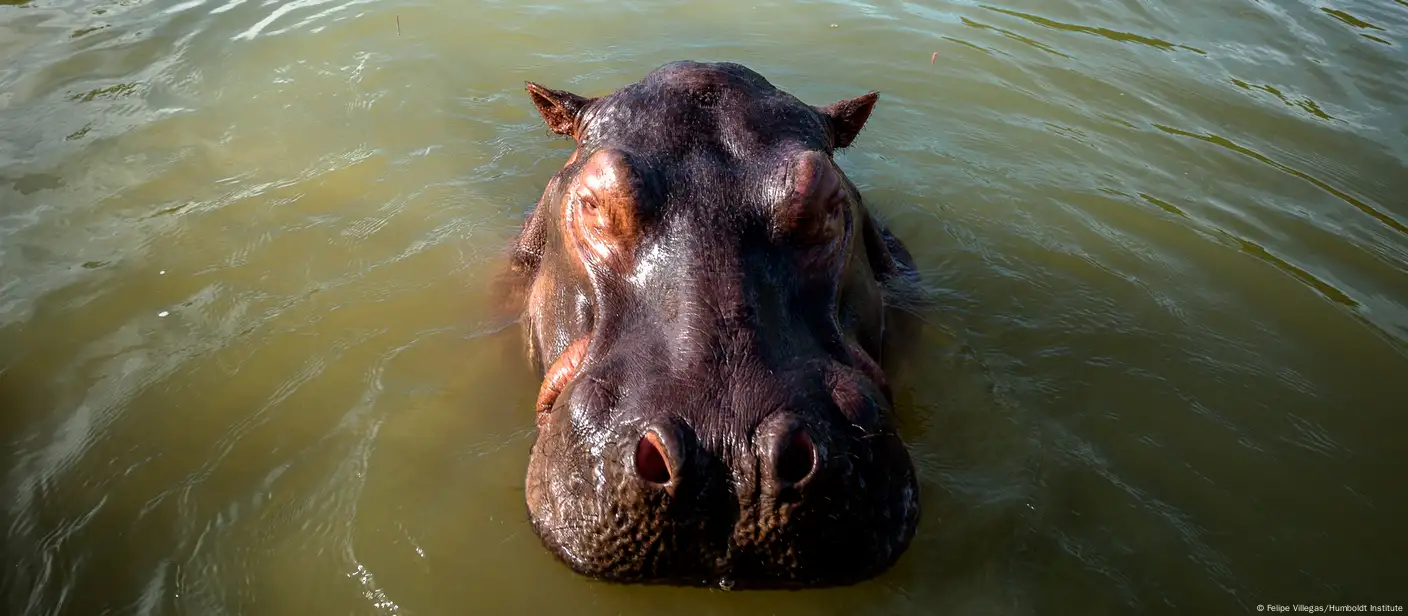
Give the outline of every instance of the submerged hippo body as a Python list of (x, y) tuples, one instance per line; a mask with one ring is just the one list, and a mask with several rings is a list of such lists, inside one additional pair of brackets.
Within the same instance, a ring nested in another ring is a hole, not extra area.
[(890, 390), (880, 364), (900, 304), (917, 282), (907, 250), (867, 212), (859, 193), (831, 157), (857, 137), (878, 97), (874, 92), (823, 107), (808, 106), (742, 65), (675, 62), (605, 97), (589, 98), (528, 83), (527, 90), (550, 131), (573, 138), (577, 149), (550, 181), (519, 237), (510, 262), (519, 287), (529, 356), (544, 378), (538, 401), (538, 431), (525, 478), (527, 507), (535, 530), (549, 549), (580, 574), (613, 581), (762, 588), (810, 587), (855, 583), (887, 570), (907, 548), (919, 520), (918, 487), (911, 460), (893, 425)]

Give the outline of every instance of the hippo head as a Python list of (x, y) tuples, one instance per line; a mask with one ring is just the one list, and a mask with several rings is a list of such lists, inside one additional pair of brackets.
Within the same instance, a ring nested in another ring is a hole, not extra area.
[(914, 276), (907, 251), (867, 212), (859, 192), (831, 157), (857, 137), (878, 97), (873, 93), (821, 107), (808, 106), (740, 64), (676, 62), (606, 96), (592, 99), (528, 82), (527, 91), (551, 132), (573, 138), (577, 149), (550, 181), (519, 237), (511, 263), (521, 283), (528, 354), (544, 378), (536, 406), (538, 433), (527, 469), (526, 500), (533, 527), (548, 548), (581, 575), (622, 582), (776, 588), (851, 584), (887, 570), (908, 546), (918, 522), (918, 488), (912, 462), (893, 424), (890, 391), (880, 363), (893, 280)]

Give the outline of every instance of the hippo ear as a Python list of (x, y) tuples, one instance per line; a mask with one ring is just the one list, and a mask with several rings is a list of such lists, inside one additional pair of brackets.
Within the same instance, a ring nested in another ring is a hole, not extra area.
[(565, 91), (551, 89), (532, 82), (524, 82), (534, 104), (550, 130), (559, 135), (573, 135), (578, 115), (594, 100)]
[(820, 108), (819, 111), (827, 117), (831, 125), (834, 141), (834, 147), (839, 149), (848, 147), (853, 141), (864, 126), (878, 98), (878, 92), (873, 91), (855, 98), (842, 100)]

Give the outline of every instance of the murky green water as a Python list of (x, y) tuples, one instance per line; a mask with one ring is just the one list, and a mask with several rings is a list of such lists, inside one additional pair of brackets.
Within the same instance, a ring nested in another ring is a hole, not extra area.
[[(295, 0), (290, 2), (37, 0), (0, 7), (0, 450), (5, 614), (871, 613), (1050, 614), (1253, 612), (1262, 603), (1405, 603), (1403, 442), (1408, 381), (1408, 7), (1403, 0), (1298, 0), (883, 2), (552, 3)], [(856, 587), (804, 593), (735, 593), (595, 584), (574, 576), (541, 549), (525, 520), (522, 489), (537, 384), (521, 359), (517, 328), (491, 311), (489, 277), (507, 241), (571, 146), (548, 136), (522, 90), (523, 80), (599, 95), (673, 59), (739, 60), (814, 104), (880, 89), (881, 105), (843, 164), (916, 255), (941, 297), (924, 350), (897, 380), (927, 510), (913, 549), (889, 575)]]

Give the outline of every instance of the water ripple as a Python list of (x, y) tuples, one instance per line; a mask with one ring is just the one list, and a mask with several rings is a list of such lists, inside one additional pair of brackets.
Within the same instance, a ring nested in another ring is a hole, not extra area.
[(1297, 178), (1305, 181), (1323, 190), (1382, 223), (1389, 228), (1402, 234), (1408, 234), (1408, 226), (1388, 214), (1333, 186), (1306, 173), (1274, 160), (1260, 153), (1220, 136), (1209, 134), (1198, 134), (1163, 125), (1155, 125), (1158, 129), (1172, 135), (1191, 138), (1213, 144), (1243, 155)]
[(989, 6), (983, 6), (984, 9), (1023, 19), (1054, 30), (1083, 33), (1093, 35), (1117, 42), (1134, 43), (1166, 51), (1181, 49), (1203, 55), (1208, 55), (1205, 51), (1185, 45), (1177, 44), (1155, 38), (1104, 28), (1065, 23), (1021, 12)]

